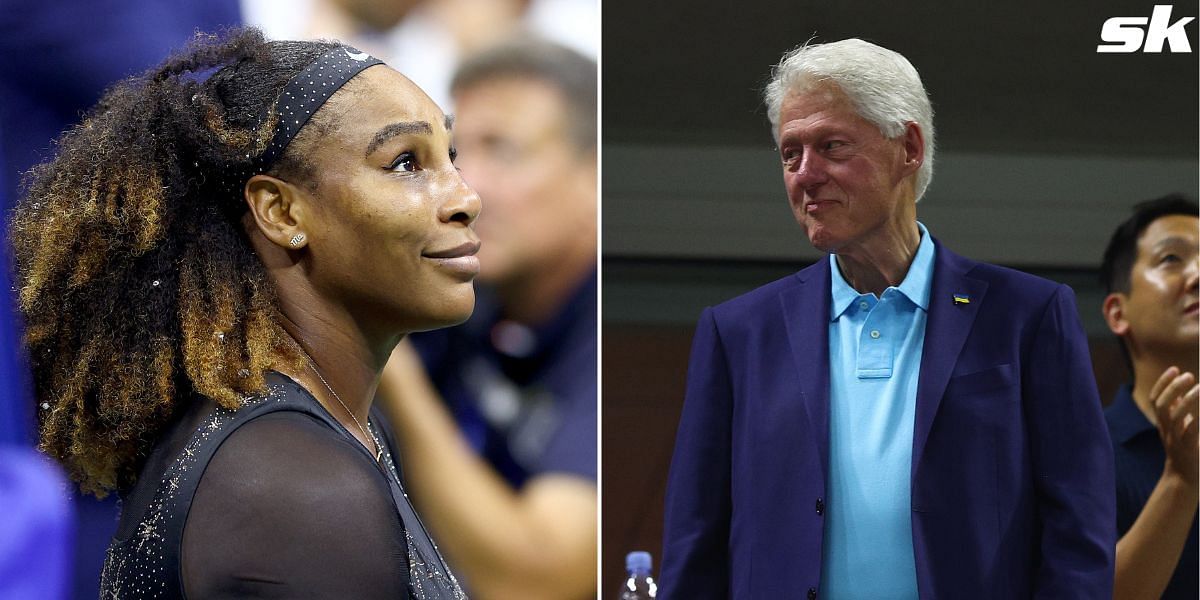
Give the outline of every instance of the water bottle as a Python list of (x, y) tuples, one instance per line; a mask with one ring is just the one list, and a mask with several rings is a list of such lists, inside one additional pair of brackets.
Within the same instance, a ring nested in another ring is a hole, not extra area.
[(647, 600), (656, 598), (657, 586), (650, 574), (652, 565), (651, 555), (647, 552), (641, 551), (629, 552), (626, 558), (626, 568), (628, 577), (621, 590), (620, 600)]

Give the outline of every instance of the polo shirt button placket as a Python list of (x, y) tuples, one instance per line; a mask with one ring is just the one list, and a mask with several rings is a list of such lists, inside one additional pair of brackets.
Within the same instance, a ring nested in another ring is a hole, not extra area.
[(816, 588), (810, 587), (807, 591), (807, 596), (808, 600), (815, 600), (817, 597), (817, 592)]
[(817, 515), (821, 516), (824, 512), (824, 506), (823, 499), (817, 498), (815, 505), (815, 510)]

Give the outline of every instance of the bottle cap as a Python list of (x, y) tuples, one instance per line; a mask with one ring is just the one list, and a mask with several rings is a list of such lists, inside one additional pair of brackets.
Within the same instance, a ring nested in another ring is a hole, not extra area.
[(650, 553), (643, 551), (635, 551), (627, 554), (625, 563), (627, 571), (631, 573), (649, 574), (652, 566), (652, 559)]

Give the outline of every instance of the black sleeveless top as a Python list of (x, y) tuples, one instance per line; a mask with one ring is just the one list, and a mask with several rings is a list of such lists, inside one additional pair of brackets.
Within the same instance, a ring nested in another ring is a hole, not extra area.
[(201, 397), (161, 435), (133, 487), (121, 496), (121, 520), (107, 554), (101, 578), (101, 598), (412, 598), (418, 600), (463, 599), (467, 598), (407, 500), (393, 456), (394, 440), (377, 408), (373, 408), (367, 427), (383, 444), (383, 460), (379, 462), (301, 386), (284, 375), (267, 373), (267, 393), (245, 399), (242, 407), (233, 412)]

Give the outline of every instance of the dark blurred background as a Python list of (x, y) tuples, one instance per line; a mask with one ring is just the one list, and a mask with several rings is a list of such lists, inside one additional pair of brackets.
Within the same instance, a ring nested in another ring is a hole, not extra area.
[[(1155, 2), (1103, 0), (1086, 3), (899, 3), (861, 0), (837, 3), (775, 0), (701, 6), (694, 2), (607, 0), (602, 5), (602, 200), (602, 597), (616, 597), (626, 551), (644, 548), (660, 558), (663, 496), (684, 385), (692, 329), (701, 309), (793, 272), (818, 258), (790, 214), (760, 92), (781, 54), (814, 35), (819, 42), (859, 37), (903, 53), (919, 70), (934, 104), (938, 148), (933, 181), (917, 213), (935, 236), (965, 256), (1018, 268), (1072, 286), (1089, 338), (1103, 402), (1128, 376), (1116, 342), (1101, 320), (1097, 270), (1107, 238), (1135, 202), (1178, 190), (1195, 198), (1198, 185), (1198, 41), (1196, 20), (1185, 26), (1192, 53), (1097, 54), (1101, 24), (1112, 16), (1150, 16)], [(1200, 14), (1195, 3), (1176, 3), (1170, 22)]]

